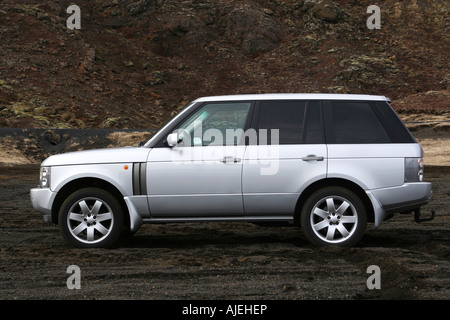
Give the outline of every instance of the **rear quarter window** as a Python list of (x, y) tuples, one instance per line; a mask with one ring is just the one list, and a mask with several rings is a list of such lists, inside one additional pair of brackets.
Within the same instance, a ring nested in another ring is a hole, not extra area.
[(374, 106), (375, 110), (385, 125), (391, 138), (394, 143), (415, 143), (416, 141), (413, 136), (393, 109), (387, 102), (377, 101), (379, 102), (374, 102)]
[(338, 144), (364, 144), (389, 143), (393, 142), (386, 126), (371, 103), (366, 101), (329, 101), (324, 103), (327, 120), (326, 126), (327, 128), (327, 143)]

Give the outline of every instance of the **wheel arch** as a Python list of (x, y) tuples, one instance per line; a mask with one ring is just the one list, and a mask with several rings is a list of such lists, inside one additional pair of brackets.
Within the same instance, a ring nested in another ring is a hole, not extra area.
[(98, 178), (87, 177), (85, 178), (79, 178), (71, 181), (64, 185), (58, 192), (53, 203), (51, 212), (52, 216), (52, 222), (58, 225), (58, 215), (61, 207), (63, 203), (68, 196), (74, 192), (83, 188), (90, 187), (94, 187), (102, 189), (112, 194), (119, 202), (123, 211), (124, 215), (124, 223), (127, 227), (130, 222), (129, 212), (123, 196), (119, 190), (115, 186), (109, 182)]
[(370, 199), (367, 195), (363, 188), (354, 182), (345, 179), (337, 178), (328, 178), (326, 179), (318, 180), (310, 185), (302, 192), (297, 201), (295, 209), (294, 225), (300, 226), (300, 215), (304, 204), (307, 199), (315, 192), (325, 187), (333, 187), (331, 186), (341, 187), (345, 188), (353, 192), (360, 198), (364, 205), (367, 211), (367, 222), (375, 222), (375, 215), (372, 203)]

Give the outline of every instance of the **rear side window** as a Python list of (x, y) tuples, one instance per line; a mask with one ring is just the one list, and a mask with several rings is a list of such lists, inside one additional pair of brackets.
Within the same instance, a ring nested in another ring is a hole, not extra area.
[(273, 137), (273, 130), (279, 130), (279, 144), (298, 144), (302, 142), (303, 126), (303, 122), (305, 113), (306, 101), (264, 101), (260, 103), (258, 119), (258, 130), (259, 144), (265, 144), (262, 138), (265, 132), (260, 129), (267, 129), (267, 144), (276, 144), (276, 141), (271, 141), (271, 137)]
[(320, 144), (325, 143), (325, 139), (323, 126), (322, 113), (321, 107), (319, 101), (308, 101), (306, 112), (307, 112), (306, 118), (306, 122), (304, 130), (304, 139), (303, 143), (308, 144)]
[(342, 144), (360, 144), (383, 143), (391, 143), (392, 141), (385, 127), (376, 113), (372, 108), (369, 102), (337, 101), (332, 101), (327, 104), (327, 112), (329, 121), (327, 121), (327, 143)]
[[(259, 105), (257, 120), (258, 137), (259, 144), (276, 144), (276, 141), (271, 141), (271, 136), (272, 130), (278, 129), (279, 137), (279, 144), (285, 144), (324, 143), (324, 136), (320, 106), (319, 102), (297, 101), (262, 101)], [(267, 130), (267, 142), (260, 138), (265, 135), (263, 130)]]

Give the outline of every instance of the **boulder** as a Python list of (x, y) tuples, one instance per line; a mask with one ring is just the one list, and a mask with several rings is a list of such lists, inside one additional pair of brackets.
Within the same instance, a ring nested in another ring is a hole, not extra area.
[(244, 53), (250, 56), (259, 54), (274, 49), (282, 39), (282, 31), (280, 26), (271, 16), (266, 14), (262, 11), (249, 7), (239, 7), (233, 9), (226, 15), (219, 22), (225, 36), (231, 41), (241, 44)]
[(340, 19), (340, 10), (339, 8), (333, 1), (329, 0), (322, 0), (317, 3), (312, 7), (311, 11), (314, 16), (324, 21), (335, 23), (336, 22)]

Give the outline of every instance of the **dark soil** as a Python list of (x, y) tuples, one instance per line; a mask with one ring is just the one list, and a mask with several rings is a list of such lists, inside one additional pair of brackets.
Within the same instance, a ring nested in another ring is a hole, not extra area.
[[(285, 227), (262, 227), (247, 223), (197, 223), (154, 225), (145, 225), (132, 237), (122, 241), (112, 249), (81, 250), (72, 248), (65, 243), (57, 227), (44, 222), (41, 215), (32, 208), (29, 198), (29, 189), (35, 186), (38, 180), (38, 166), (0, 167), (0, 300), (28, 299), (170, 299), (178, 300), (191, 299), (295, 300), (310, 299), (448, 299), (450, 295), (450, 217), (449, 213), (450, 167), (426, 167), (426, 180), (433, 182), (433, 200), (422, 211), (428, 214), (433, 207), (438, 215), (433, 221), (417, 224), (410, 215), (398, 215), (374, 229), (369, 226), (360, 244), (354, 248), (317, 248), (308, 243), (298, 229)], [(65, 284), (69, 276), (66, 269), (71, 265), (78, 265), (81, 271), (81, 290), (69, 290)], [(366, 273), (370, 265), (378, 265), (381, 273), (381, 289), (368, 290), (367, 281), (371, 273)]]

